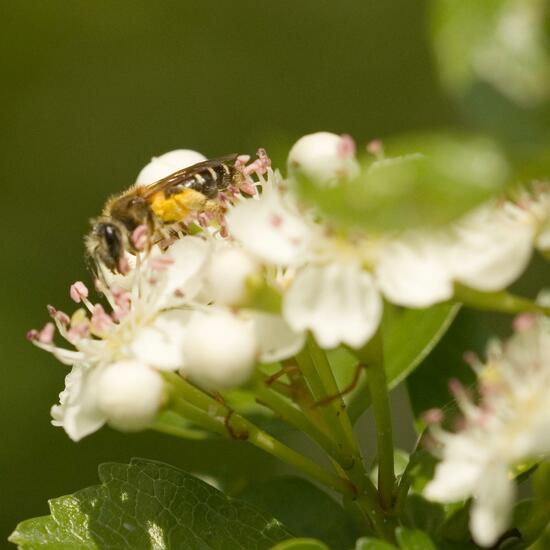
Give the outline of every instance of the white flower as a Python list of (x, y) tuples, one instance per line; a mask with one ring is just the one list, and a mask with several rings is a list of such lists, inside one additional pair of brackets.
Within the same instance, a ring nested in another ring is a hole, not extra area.
[(488, 203), (468, 214), (447, 228), (436, 230), (412, 230), (379, 246), (375, 269), (377, 282), (387, 299), (399, 305), (410, 307), (426, 307), (451, 298), (454, 293), (454, 284), (458, 283), (483, 292), (490, 292), (502, 290), (515, 281), (526, 268), (532, 253), (536, 229), (533, 217), (510, 203), (500, 204)]
[(350, 136), (341, 136), (327, 132), (318, 132), (301, 137), (294, 145), (289, 152), (287, 164), (290, 175), (301, 174), (320, 184), (335, 184), (339, 178), (354, 178), (359, 172), (359, 165), (355, 157), (355, 144)]
[(153, 369), (139, 362), (126, 360), (118, 362), (108, 366), (101, 371), (97, 384), (98, 409), (104, 414), (110, 424), (115, 428), (126, 431), (134, 431), (141, 430), (149, 426), (155, 417), (159, 409), (163, 395), (164, 385), (161, 376)]
[(283, 304), (283, 314), (294, 331), (303, 331), (310, 329), (321, 346), (328, 348), (332, 348), (343, 342), (357, 349), (367, 342), (378, 327), (382, 313), (382, 301), (370, 274), (362, 269), (359, 263), (350, 261), (342, 263), (328, 263), (324, 265), (308, 265), (299, 271), (285, 296)]
[(195, 151), (186, 149), (178, 149), (164, 154), (158, 157), (154, 157), (139, 173), (136, 180), (136, 185), (148, 185), (154, 183), (163, 178), (179, 170), (193, 165), (200, 162), (207, 160), (203, 155)]
[(105, 415), (97, 406), (97, 380), (100, 373), (98, 371), (81, 364), (76, 364), (65, 378), (65, 388), (59, 395), (60, 404), (51, 407), (52, 424), (63, 428), (72, 440), (77, 441), (101, 428), (105, 423), (107, 419)]
[(535, 226), (529, 218), (509, 204), (499, 206), (490, 204), (477, 209), (454, 225), (454, 242), (450, 249), (450, 269), (454, 280), (477, 290), (489, 292), (502, 290), (515, 281), (525, 269), (531, 257), (535, 232)]
[(245, 320), (222, 310), (207, 313), (195, 312), (188, 325), (184, 345), (185, 362), (183, 372), (199, 385), (209, 389), (222, 389), (235, 387), (245, 382), (251, 375), (258, 356), (258, 343), (253, 321)]
[(470, 526), (475, 541), (482, 546), (492, 546), (508, 526), (515, 494), (515, 484), (509, 473), (513, 466), (521, 462), (550, 455), (550, 342), (550, 325), (547, 319), (529, 317), (520, 324), (523, 329), (502, 346), (494, 344), (489, 348), (487, 366), (477, 365), (481, 386), (481, 402), (476, 406), (463, 391), (458, 391), (457, 398), (464, 414), (465, 427), (456, 433), (447, 432), (439, 427), (432, 427), (432, 434), (441, 446), (440, 453), (442, 460), (437, 466), (434, 479), (425, 487), (425, 497), (442, 502), (453, 502), (473, 497)]
[(330, 229), (313, 222), (309, 213), (301, 212), (293, 195), (283, 191), (283, 184), (278, 175), (270, 172), (265, 185), (266, 190), (257, 200), (243, 201), (231, 210), (227, 217), (228, 227), (231, 235), (260, 260), (281, 268), (290, 268), (282, 278), (280, 286), (284, 290), (282, 311), (284, 319), (295, 333), (302, 333), (311, 329), (322, 348), (332, 348), (343, 342), (355, 347), (361, 347), (377, 329), (382, 315), (382, 302), (371, 275), (361, 267), (365, 252), (363, 241), (356, 245), (330, 233)]
[(235, 207), (230, 210), (227, 216), (227, 223), (230, 234), (261, 261), (282, 266), (297, 265), (309, 260), (308, 255), (313, 237), (311, 228), (293, 201), (291, 195), (284, 195), (279, 191), (283, 183), (279, 173), (269, 171), (264, 192), (257, 200), (250, 200), (242, 201)]
[(252, 256), (236, 244), (220, 240), (215, 243), (207, 264), (205, 268), (206, 292), (218, 305), (239, 305), (245, 300), (247, 293), (246, 285), (254, 276), (259, 274), (259, 266)]
[(380, 247), (375, 270), (377, 284), (387, 299), (394, 303), (408, 307), (419, 308), (427, 307), (441, 301), (449, 300), (453, 295), (454, 291), (450, 270), (445, 261), (447, 252), (446, 243), (440, 238), (433, 235), (427, 235), (421, 232), (411, 233), (400, 238), (391, 240)]

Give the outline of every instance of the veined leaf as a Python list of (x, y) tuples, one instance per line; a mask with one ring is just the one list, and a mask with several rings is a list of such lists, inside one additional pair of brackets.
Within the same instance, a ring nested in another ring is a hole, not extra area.
[[(450, 326), (460, 307), (456, 304), (443, 303), (424, 310), (400, 309), (386, 305), (387, 314), (384, 319), (383, 328), (385, 365), (389, 388), (392, 389), (408, 376), (425, 358), (431, 351)], [(361, 378), (362, 382), (350, 397), (348, 405), (349, 414), (354, 422), (368, 407), (370, 403), (364, 377)]]
[(275, 544), (292, 536), (280, 522), (245, 502), (229, 498), (206, 483), (172, 466), (157, 462), (134, 458), (130, 464), (107, 463), (99, 466), (99, 476), (102, 484), (84, 489), (72, 495), (50, 501), (51, 515), (21, 522), (9, 539), (24, 549), (56, 549), (64, 548), (113, 550), (147, 548), (158, 550), (188, 548), (226, 550), (259, 550), (271, 548)]
[(314, 539), (308, 538), (295, 538), (279, 543), (271, 548), (270, 550), (330, 550), (325, 544), (320, 541)]

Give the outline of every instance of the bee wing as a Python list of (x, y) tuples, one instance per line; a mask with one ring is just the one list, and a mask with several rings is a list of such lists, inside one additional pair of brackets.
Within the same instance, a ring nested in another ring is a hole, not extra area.
[(233, 166), (239, 154), (232, 154), (203, 161), (175, 172), (164, 178), (152, 184), (140, 188), (140, 196), (146, 199), (154, 195), (160, 191), (168, 192), (172, 188), (191, 178), (209, 168), (214, 168), (222, 164)]

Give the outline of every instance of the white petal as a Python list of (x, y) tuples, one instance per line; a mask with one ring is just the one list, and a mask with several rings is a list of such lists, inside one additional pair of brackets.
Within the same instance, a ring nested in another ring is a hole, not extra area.
[(435, 476), (427, 485), (424, 490), (424, 495), (427, 499), (440, 502), (455, 502), (466, 499), (471, 496), (478, 482), (482, 472), (482, 465), (476, 462), (461, 459), (463, 457), (457, 457), (456, 459), (450, 458), (439, 463), (436, 468)]
[(110, 425), (118, 429), (126, 431), (135, 431), (144, 429), (149, 426), (158, 412), (163, 395), (164, 383), (158, 372), (137, 361), (126, 360), (115, 363), (102, 370), (98, 383), (98, 406), (108, 419)]
[(283, 266), (296, 265), (305, 262), (312, 236), (312, 231), (300, 214), (284, 202), (282, 197), (278, 191), (267, 189), (258, 200), (247, 200), (243, 201), (229, 211), (226, 218), (230, 234), (242, 243), (244, 247), (263, 261)]
[(446, 264), (446, 248), (440, 237), (431, 238), (422, 234), (416, 234), (402, 239), (393, 241), (382, 247), (375, 272), (377, 284), (385, 296), (390, 302), (407, 307), (418, 308), (428, 307), (434, 304), (451, 298), (453, 294), (453, 285), (449, 270)]
[[(336, 181), (340, 178), (350, 178), (356, 176), (359, 171), (359, 164), (355, 157), (354, 145), (350, 138), (327, 132), (318, 132), (304, 136), (297, 141), (290, 150), (287, 163), (290, 174), (300, 173), (314, 181), (324, 184)], [(351, 148), (347, 142), (351, 140)]]
[(255, 323), (260, 350), (260, 361), (264, 363), (276, 362), (289, 357), (293, 356), (301, 350), (305, 341), (305, 333), (293, 331), (284, 319), (278, 315), (263, 313), (254, 313), (253, 316)]
[(258, 353), (258, 347), (254, 324), (252, 320), (244, 320), (223, 310), (218, 310), (211, 313), (194, 312), (189, 323), (184, 345), (185, 359), (185, 365), (183, 372), (198, 384), (205, 388), (218, 390), (237, 386), (245, 382), (252, 373)]
[(154, 157), (139, 173), (136, 180), (136, 184), (141, 185), (148, 185), (157, 181), (179, 170), (203, 161), (207, 159), (203, 155), (195, 151), (186, 149), (179, 149), (164, 154), (158, 157)]
[(169, 370), (176, 370), (182, 367), (184, 363), (183, 345), (190, 316), (190, 312), (174, 310), (159, 314), (153, 323), (137, 331), (130, 347), (132, 355), (141, 362), (152, 367)]
[(161, 282), (162, 288), (161, 307), (168, 307), (181, 304), (181, 295), (186, 300), (192, 300), (199, 292), (203, 284), (203, 269), (210, 253), (210, 243), (198, 237), (192, 236), (185, 236), (171, 245), (166, 254), (174, 260), (173, 264), (168, 267)]
[(473, 213), (456, 226), (456, 241), (450, 252), (450, 266), (455, 280), (465, 285), (481, 291), (489, 292), (502, 290), (516, 280), (525, 269), (531, 257), (534, 235), (534, 227), (523, 220), (515, 220), (504, 211), (491, 206), (484, 206)]
[(380, 322), (382, 311), (382, 301), (369, 274), (362, 271), (359, 265), (352, 262), (339, 264), (335, 263), (322, 266), (308, 266), (299, 272), (283, 299), (283, 315), (291, 327), (297, 332), (311, 330), (319, 344), (325, 348), (331, 348), (344, 343), (356, 348), (361, 347), (375, 332)]
[(258, 272), (259, 267), (250, 254), (237, 245), (224, 240), (216, 243), (205, 268), (206, 286), (206, 292), (218, 305), (239, 305), (247, 296), (246, 282)]
[(493, 546), (509, 525), (510, 518), (515, 494), (514, 482), (509, 479), (507, 466), (503, 464), (495, 464), (488, 468), (480, 480), (475, 496), (474, 503), (471, 510), (470, 527), (475, 542), (482, 546)]
[(106, 422), (106, 417), (99, 409), (97, 405), (97, 384), (99, 369), (77, 364), (72, 369), (65, 379), (65, 389), (60, 395), (60, 404), (52, 407), (51, 412), (53, 420), (52, 424), (56, 426), (62, 426), (72, 440), (77, 441), (99, 429)]

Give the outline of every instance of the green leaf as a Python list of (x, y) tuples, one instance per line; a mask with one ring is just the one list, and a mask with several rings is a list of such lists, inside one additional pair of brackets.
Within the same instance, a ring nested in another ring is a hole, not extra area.
[(79, 500), (72, 495), (49, 500), (51, 515), (29, 519), (20, 523), (10, 537), (9, 541), (24, 549), (49, 549), (53, 550), (65, 548), (79, 550), (86, 550), (99, 549), (88, 529), (88, 518), (80, 509)]
[(442, 82), (448, 91), (459, 101), (461, 109), (482, 131), (498, 136), (522, 154), (529, 153), (536, 147), (543, 149), (548, 147), (550, 112), (548, 100), (550, 96), (550, 45), (548, 19), (548, 4), (546, 0), (431, 0), (432, 44)]
[(441, 504), (428, 501), (421, 496), (413, 493), (409, 495), (406, 501), (404, 511), (402, 517), (402, 521), (405, 526), (412, 529), (417, 529), (435, 535), (437, 531), (443, 523), (445, 519), (445, 512)]
[(466, 386), (472, 385), (476, 380), (474, 372), (464, 361), (463, 356), (466, 351), (474, 351), (478, 353), (483, 353), (488, 340), (494, 333), (487, 314), (463, 309), (449, 331), (430, 355), (414, 372), (407, 380), (407, 388), (410, 401), (416, 421), (416, 428), (421, 433), (426, 426), (422, 416), (425, 411), (432, 408), (448, 408), (453, 401), (448, 387), (450, 379), (456, 379), (460, 381)]
[(323, 491), (304, 479), (296, 477), (281, 477), (248, 487), (239, 497), (245, 500), (281, 521), (295, 536), (319, 539), (331, 548), (348, 548), (352, 546), (358, 535), (352, 520), (346, 513), (342, 507)]
[(521, 541), (515, 544), (513, 548), (525, 548), (542, 536), (550, 521), (550, 462), (543, 462), (537, 468), (532, 478), (534, 498), (524, 500), (517, 503), (514, 509), (514, 514), (513, 525), (518, 529), (521, 534)]
[(434, 50), (443, 82), (452, 93), (463, 95), (479, 81), (489, 84), (514, 103), (525, 106), (542, 103), (550, 97), (550, 54), (547, 23), (547, 5), (545, 1), (535, 0), (432, 0), (432, 25)]
[(97, 548), (112, 550), (144, 548), (167, 549), (192, 548), (224, 550), (239, 550), (268, 549), (276, 543), (292, 536), (277, 520), (261, 512), (246, 502), (229, 498), (206, 483), (172, 466), (158, 462), (134, 458), (130, 464), (109, 463), (100, 465), (99, 476), (102, 484), (81, 490), (73, 495), (50, 501), (51, 516), (23, 521), (9, 539), (24, 549)]
[[(424, 310), (401, 309), (386, 304), (382, 330), (383, 329), (385, 365), (388, 385), (391, 390), (408, 376), (425, 358), (432, 350), (451, 325), (459, 309), (459, 305), (443, 303)], [(364, 377), (356, 390), (350, 397), (348, 404), (348, 412), (354, 422), (370, 405)]]
[(385, 145), (388, 157), (364, 167), (356, 179), (331, 187), (320, 187), (312, 181), (298, 179), (298, 189), (303, 199), (317, 207), (323, 215), (345, 227), (362, 228), (370, 231), (405, 230), (412, 228), (447, 224), (489, 198), (503, 191), (511, 174), (508, 162), (494, 143), (484, 138), (455, 136), (441, 133), (434, 133), (388, 141)]
[(321, 542), (317, 540), (309, 538), (295, 538), (276, 544), (278, 545), (273, 546), (271, 550), (330, 550), (327, 546)]
[(357, 540), (355, 550), (398, 550), (395, 546), (382, 540), (368, 537), (364, 537)]
[(427, 534), (419, 530), (415, 530), (404, 528), (398, 528), (396, 531), (396, 535), (399, 546), (402, 550), (436, 550), (435, 545)]

